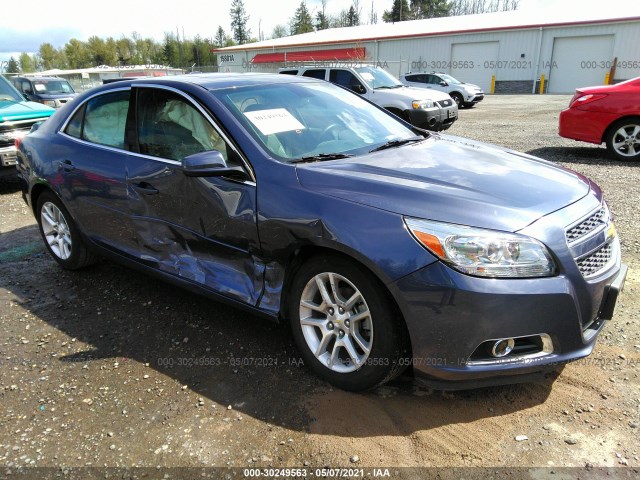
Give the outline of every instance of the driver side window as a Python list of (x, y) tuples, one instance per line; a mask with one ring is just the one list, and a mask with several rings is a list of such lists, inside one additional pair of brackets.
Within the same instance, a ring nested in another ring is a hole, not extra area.
[(178, 161), (187, 156), (197, 153), (214, 150), (220, 151), (226, 162), (228, 158), (227, 145), (216, 130), (202, 113), (181, 96), (175, 93), (160, 89), (145, 88), (139, 90), (137, 100), (138, 113), (137, 118), (137, 128), (140, 153), (156, 157)]
[(329, 81), (345, 87), (357, 92), (361, 93), (364, 88), (362, 84), (354, 74), (346, 70), (332, 69), (330, 72), (330, 76)]

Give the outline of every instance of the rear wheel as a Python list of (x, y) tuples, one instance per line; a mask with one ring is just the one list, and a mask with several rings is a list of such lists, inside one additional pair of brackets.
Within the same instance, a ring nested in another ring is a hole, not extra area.
[(73, 270), (82, 268), (95, 262), (96, 258), (94, 254), (88, 250), (71, 216), (60, 200), (52, 192), (44, 192), (39, 196), (37, 204), (37, 219), (41, 235), (50, 254), (59, 265), (66, 269)]
[(363, 267), (339, 257), (318, 257), (310, 260), (300, 268), (293, 283), (289, 304), (289, 315), (295, 340), (307, 365), (322, 378), (336, 386), (345, 390), (358, 391), (372, 388), (389, 380), (400, 374), (408, 362), (403, 362), (401, 358), (404, 353), (405, 339), (402, 320), (393, 308), (388, 295)]
[(636, 118), (630, 119), (623, 119), (613, 123), (609, 129), (606, 138), (607, 148), (616, 159), (624, 161), (635, 161), (640, 160), (640, 119)]

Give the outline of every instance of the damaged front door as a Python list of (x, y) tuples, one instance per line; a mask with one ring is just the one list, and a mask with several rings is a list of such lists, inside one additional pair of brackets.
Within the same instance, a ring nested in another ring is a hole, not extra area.
[(226, 296), (255, 306), (262, 292), (264, 267), (258, 260), (259, 247), (256, 216), (256, 187), (254, 182), (237, 180), (226, 177), (195, 177), (184, 175), (180, 159), (196, 153), (218, 150), (228, 164), (246, 167), (233, 147), (228, 143), (205, 111), (183, 95), (171, 89), (155, 87), (134, 88), (136, 111), (134, 134), (138, 152), (130, 156), (127, 162), (127, 191), (140, 260), (155, 268), (207, 287)]

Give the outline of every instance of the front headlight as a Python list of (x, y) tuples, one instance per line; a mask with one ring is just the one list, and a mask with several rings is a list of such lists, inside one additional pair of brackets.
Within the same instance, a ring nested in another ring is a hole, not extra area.
[(443, 261), (455, 269), (463, 273), (476, 276), (496, 278), (520, 278), (553, 276), (557, 271), (553, 260), (546, 247), (537, 240), (523, 235), (411, 218), (404, 218), (405, 224), (416, 240)]
[(433, 108), (434, 104), (433, 101), (429, 100), (413, 100), (412, 105), (413, 109), (424, 109)]

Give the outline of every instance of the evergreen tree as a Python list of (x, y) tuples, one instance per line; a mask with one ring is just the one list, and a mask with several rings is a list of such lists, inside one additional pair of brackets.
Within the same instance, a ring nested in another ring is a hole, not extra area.
[(233, 0), (231, 7), (231, 27), (234, 40), (239, 44), (243, 44), (247, 43), (250, 37), (250, 31), (247, 27), (249, 17), (246, 13), (243, 0)]
[(396, 22), (403, 21), (411, 19), (411, 11), (407, 0), (394, 0), (393, 2), (392, 9), (389, 11), (385, 10), (383, 14), (383, 22)]
[(321, 9), (316, 14), (315, 29), (319, 31), (320, 30), (328, 29), (330, 26), (330, 20), (326, 12), (327, 0), (321, 0)]
[(219, 26), (216, 32), (215, 39), (214, 37), (214, 42), (216, 47), (221, 48), (225, 46), (227, 40), (227, 36), (222, 26)]
[(296, 10), (294, 16), (291, 20), (290, 30), (292, 35), (294, 35), (311, 32), (314, 30), (313, 25), (312, 18), (304, 0), (302, 0), (299, 6)]
[(359, 15), (354, 8), (353, 4), (347, 12), (346, 17), (346, 26), (355, 26), (360, 25), (360, 20)]
[(20, 70), (19, 65), (15, 58), (12, 55), (7, 63), (7, 66), (5, 72), (8, 73), (20, 73)]
[(451, 4), (446, 0), (411, 0), (411, 14), (413, 19), (423, 19), (450, 16)]

